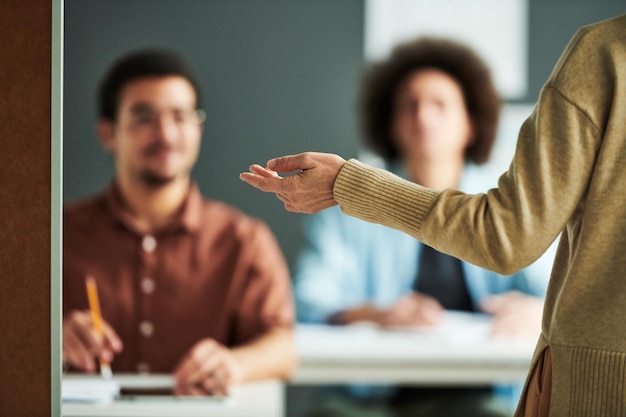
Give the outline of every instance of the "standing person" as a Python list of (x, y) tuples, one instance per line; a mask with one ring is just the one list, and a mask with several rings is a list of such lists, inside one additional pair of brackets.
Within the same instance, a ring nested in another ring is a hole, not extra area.
[[(337, 206), (309, 218), (306, 229), (307, 245), (297, 261), (294, 277), (298, 321), (345, 325), (366, 320), (384, 326), (437, 326), (445, 309), (474, 313), (486, 311), (493, 314), (493, 334), (497, 336), (514, 334), (535, 337), (540, 333), (542, 307), (549, 274), (534, 276), (521, 272), (512, 277), (503, 276), (437, 252), (399, 231), (344, 215)], [(361, 117), (365, 138), (372, 149), (384, 159), (387, 169), (408, 180), (436, 190), (459, 187), (465, 190), (474, 190), (480, 182), (477, 165), (487, 161), (496, 137), (500, 102), (488, 68), (479, 56), (467, 46), (446, 39), (420, 38), (396, 47), (388, 59), (371, 66), (365, 74), (361, 95)], [(403, 407), (413, 415), (421, 415), (426, 410), (435, 415), (462, 416), (511, 415), (510, 401), (502, 401), (489, 386), (473, 389), (461, 386), (436, 389), (402, 388), (393, 400), (387, 391), (380, 401), (383, 406)], [(366, 400), (355, 394), (345, 395), (335, 392), (335, 407), (357, 408), (360, 402), (372, 407), (372, 390)]]
[[(220, 202), (204, 199), (190, 174), (199, 153), (203, 121), (198, 84), (186, 63), (175, 53), (159, 50), (142, 50), (125, 55), (113, 64), (100, 84), (98, 99), (98, 133), (115, 166), (115, 176), (107, 189), (95, 197), (66, 205), (64, 209), (63, 304), (63, 361), (68, 366), (78, 371), (94, 372), (99, 359), (110, 362), (114, 372), (173, 373), (180, 393), (224, 392), (233, 383), (264, 378), (287, 378), (294, 368), (296, 355), (292, 331), (294, 316), (288, 268), (275, 238), (264, 224)], [(96, 280), (104, 324), (104, 338), (94, 332), (88, 308), (84, 279), (89, 276)]]
[[(580, 416), (622, 416), (626, 407), (626, 323), (623, 319), (626, 296), (623, 277), (626, 266), (626, 207), (624, 203), (626, 168), (626, 42), (626, 14), (579, 29), (569, 43), (543, 88), (534, 111), (521, 128), (514, 157), (509, 169), (499, 178), (498, 187), (481, 194), (466, 194), (452, 189), (437, 191), (420, 186), (353, 160), (347, 162), (337, 155), (310, 153), (270, 160), (267, 169), (257, 165), (251, 167), (252, 173), (242, 173), (240, 178), (265, 191), (275, 192), (289, 210), (312, 213), (337, 204), (348, 214), (405, 231), (424, 243), (464, 260), (506, 274), (519, 270), (537, 258), (562, 231), (546, 298), (541, 333), (524, 392), (515, 416), (575, 417)], [(301, 171), (298, 175), (280, 179), (277, 172)]]

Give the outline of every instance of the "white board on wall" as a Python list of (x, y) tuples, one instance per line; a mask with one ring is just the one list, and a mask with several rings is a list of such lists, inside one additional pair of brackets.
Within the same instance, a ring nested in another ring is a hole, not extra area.
[(495, 82), (499, 92), (504, 99), (512, 99), (524, 97), (527, 91), (528, 7), (528, 0), (366, 0), (365, 23), (365, 58), (369, 61), (384, 59), (395, 44), (423, 35), (428, 35), (445, 37), (460, 41), (474, 48), (485, 60), (492, 70)]

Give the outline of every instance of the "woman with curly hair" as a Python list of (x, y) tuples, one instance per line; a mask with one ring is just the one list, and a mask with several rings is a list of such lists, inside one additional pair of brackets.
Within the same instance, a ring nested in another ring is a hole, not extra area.
[[(527, 334), (535, 337), (539, 334), (543, 299), (549, 277), (521, 272), (512, 277), (499, 275), (436, 251), (401, 232), (344, 215), (336, 206), (310, 218), (306, 232), (308, 245), (299, 257), (294, 275), (297, 311), (299, 321), (344, 325), (365, 321), (384, 326), (436, 326), (443, 320), (445, 310), (492, 314), (493, 335)], [(487, 161), (495, 140), (500, 107), (500, 101), (487, 66), (473, 50), (463, 44), (447, 39), (425, 37), (397, 46), (387, 60), (371, 65), (364, 74), (360, 100), (360, 115), (363, 133), (369, 147), (383, 159), (387, 169), (409, 180), (435, 190), (458, 188), (471, 191), (481, 186), (477, 166)], [(328, 416), (360, 415), (367, 410), (378, 409), (378, 415), (502, 416), (511, 414), (516, 398), (511, 392), (487, 386), (470, 389), (466, 387), (379, 389), (351, 389), (346, 393), (334, 392), (320, 414)]]

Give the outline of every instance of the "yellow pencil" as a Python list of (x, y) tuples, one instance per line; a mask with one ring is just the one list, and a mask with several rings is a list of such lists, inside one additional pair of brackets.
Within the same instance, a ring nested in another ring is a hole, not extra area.
[[(96, 283), (95, 279), (91, 275), (87, 275), (85, 280), (87, 293), (90, 309), (93, 326), (101, 341), (104, 337), (104, 332)], [(110, 379), (112, 376), (112, 372), (109, 363), (100, 358), (99, 362), (101, 375), (105, 378)]]

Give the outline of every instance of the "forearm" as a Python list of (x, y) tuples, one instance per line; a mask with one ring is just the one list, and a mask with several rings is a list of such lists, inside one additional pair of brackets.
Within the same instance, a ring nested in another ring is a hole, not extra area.
[[(540, 196), (542, 191), (531, 189), (542, 180), (518, 181), (514, 173), (510, 171), (500, 179), (499, 188), (490, 190), (487, 194), (468, 195), (455, 190), (446, 190), (439, 193), (401, 179), (387, 172), (368, 167), (352, 159), (343, 168), (334, 186), (335, 198), (345, 213), (371, 222), (398, 229), (439, 250), (482, 267), (507, 275), (511, 274), (530, 264), (540, 255), (542, 246), (552, 242), (565, 223), (565, 216), (553, 213), (554, 204), (534, 205), (516, 197), (517, 193), (536, 196), (531, 201), (540, 201), (554, 198)], [(526, 188), (518, 186), (521, 181)]]
[(292, 373), (295, 369), (297, 362), (297, 355), (294, 336), (292, 330), (281, 328), (276, 328), (248, 343), (232, 349), (232, 353), (234, 357), (243, 370), (243, 381), (250, 381), (264, 379), (271, 379), (276, 378), (285, 380), (289, 378)]

